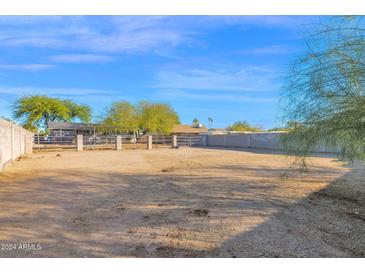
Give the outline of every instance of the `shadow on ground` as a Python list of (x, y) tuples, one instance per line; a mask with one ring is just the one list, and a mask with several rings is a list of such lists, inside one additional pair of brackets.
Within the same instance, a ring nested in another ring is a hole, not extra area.
[[(0, 182), (0, 241), (1, 245), (31, 243), (43, 245), (41, 251), (0, 250), (0, 257), (365, 257), (365, 171), (356, 169), (336, 179), (323, 189), (301, 198), (295, 193), (332, 175), (336, 170), (319, 169), (309, 174), (299, 174), (289, 169), (255, 168), (228, 164), (214, 167), (222, 170), (222, 176), (208, 176), (198, 169), (195, 174), (185, 175), (173, 170), (164, 170), (157, 174), (112, 172), (88, 170), (59, 170), (51, 175), (44, 171), (31, 177), (8, 178), (3, 176)], [(299, 184), (290, 181), (299, 179), (304, 182)], [(237, 177), (244, 172), (245, 178)], [(273, 178), (280, 179), (273, 183)]]
[(279, 212), (274, 214), (265, 222), (246, 232), (233, 237), (206, 255), (210, 257), (365, 257), (365, 191), (364, 172), (353, 171), (330, 183), (328, 187), (316, 192), (288, 207), (283, 207)]

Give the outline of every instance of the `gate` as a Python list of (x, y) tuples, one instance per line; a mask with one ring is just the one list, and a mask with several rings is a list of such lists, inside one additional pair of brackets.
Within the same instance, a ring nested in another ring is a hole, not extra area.
[(152, 143), (154, 147), (171, 147), (172, 145), (172, 136), (170, 135), (159, 134), (155, 134), (153, 135), (152, 136)]
[(116, 136), (112, 135), (94, 135), (92, 136), (83, 136), (83, 143), (84, 149), (89, 149), (93, 150), (100, 149), (115, 149), (116, 145)]
[(177, 137), (177, 145), (180, 146), (190, 146), (188, 147), (197, 146), (203, 146), (205, 142), (205, 136), (201, 135), (180, 135), (178, 136)]

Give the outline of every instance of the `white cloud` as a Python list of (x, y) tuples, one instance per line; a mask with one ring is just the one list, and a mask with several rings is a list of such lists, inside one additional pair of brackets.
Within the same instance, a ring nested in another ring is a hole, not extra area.
[(53, 67), (52, 65), (46, 64), (0, 64), (0, 69), (11, 70), (19, 70), (36, 71), (45, 70)]
[(271, 28), (281, 28), (288, 29), (297, 28), (301, 26), (305, 25), (311, 22), (314, 22), (319, 19), (315, 16), (274, 16), (259, 15), (255, 16), (226, 16), (227, 20), (233, 24), (240, 24), (244, 26), (248, 26), (253, 25), (266, 27)]
[(178, 99), (187, 100), (212, 101), (220, 101), (241, 102), (264, 103), (275, 103), (279, 100), (274, 97), (257, 97), (240, 95), (236, 93), (232, 94), (227, 93), (227, 92), (223, 94), (219, 93), (219, 94), (199, 92), (191, 92), (183, 90), (164, 90), (156, 93), (155, 96), (160, 99), (173, 100), (180, 100)]
[(114, 96), (112, 92), (110, 91), (94, 89), (72, 88), (58, 88), (38, 87), (26, 86), (18, 87), (14, 87), (0, 86), (0, 95), (15, 96), (33, 95), (36, 94), (52, 96), (70, 97), (91, 96), (103, 96), (101, 97), (110, 96)]
[(157, 88), (191, 90), (206, 90), (229, 91), (263, 92), (278, 91), (281, 86), (281, 73), (270, 67), (250, 66), (243, 67), (227, 70), (207, 70), (193, 69), (182, 71), (162, 70), (156, 76), (156, 84), (153, 86)]
[[(101, 52), (142, 52), (170, 46), (176, 46), (190, 40), (191, 33), (178, 26), (171, 26), (167, 22), (171, 19), (168, 17), (159, 17), (131, 16), (115, 17), (109, 16), (99, 17), (63, 17), (52, 20), (54, 17), (48, 17), (41, 20), (36, 16), (34, 17), (18, 17), (14, 18), (8, 22), (5, 20), (0, 20), (0, 41), (2, 46), (24, 46), (68, 49)], [(22, 25), (27, 27), (21, 28)], [(48, 23), (46, 19), (50, 19)]]
[(297, 50), (292, 47), (283, 45), (270, 45), (272, 46), (261, 47), (250, 49), (245, 51), (246, 54), (261, 55), (266, 55), (285, 54), (290, 54), (296, 51)]
[(65, 54), (63, 55), (59, 55), (53, 56), (49, 59), (56, 62), (67, 63), (85, 63), (104, 62), (108, 62), (113, 60), (113, 57), (108, 55), (87, 54)]
[(272, 28), (296, 28), (300, 25), (312, 20), (311, 17), (295, 16), (191, 16), (70, 16), (63, 17), (59, 16), (16, 16), (14, 17), (0, 17), (0, 46), (23, 46), (71, 49), (99, 52), (141, 52), (153, 50), (160, 50), (185, 44), (199, 44), (198, 35), (208, 30), (220, 28), (230, 24), (244, 29), (256, 25)]

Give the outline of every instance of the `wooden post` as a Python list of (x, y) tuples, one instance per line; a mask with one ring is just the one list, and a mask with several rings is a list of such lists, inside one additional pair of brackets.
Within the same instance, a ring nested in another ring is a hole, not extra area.
[(147, 137), (147, 149), (150, 150), (152, 149), (152, 137), (153, 136), (149, 135)]
[(172, 137), (172, 146), (173, 148), (177, 148), (177, 144), (178, 146), (177, 141), (177, 137), (178, 136), (174, 135)]
[(122, 137), (121, 135), (117, 135), (116, 138), (116, 150), (122, 150)]
[(83, 151), (83, 135), (77, 135), (77, 151)]

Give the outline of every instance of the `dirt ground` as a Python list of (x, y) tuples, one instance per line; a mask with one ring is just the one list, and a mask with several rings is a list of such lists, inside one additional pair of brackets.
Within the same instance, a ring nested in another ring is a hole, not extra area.
[(196, 148), (165, 149), (150, 150), (96, 151), (75, 152), (71, 151), (35, 153), (16, 162), (0, 177), (0, 257), (365, 257), (365, 169), (361, 166), (350, 166), (329, 156), (311, 157), (309, 172), (303, 173), (290, 168), (290, 159), (284, 155), (262, 151), (248, 151)]

